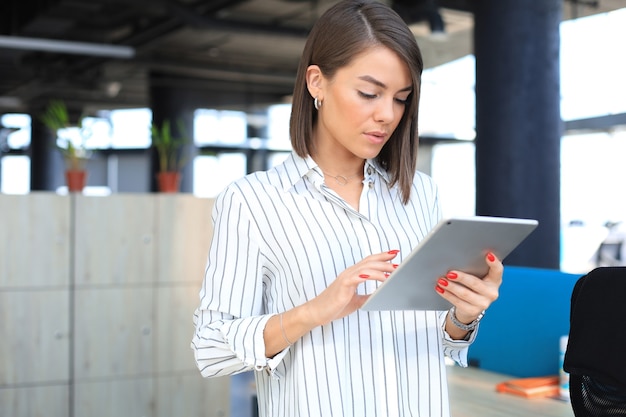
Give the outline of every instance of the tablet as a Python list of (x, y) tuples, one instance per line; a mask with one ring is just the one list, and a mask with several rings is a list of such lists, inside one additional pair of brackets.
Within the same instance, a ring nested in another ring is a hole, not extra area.
[(489, 270), (484, 257), (490, 250), (502, 261), (538, 226), (538, 220), (497, 217), (476, 216), (450, 218), (440, 221), (400, 264), (387, 280), (376, 289), (362, 307), (363, 310), (448, 310), (452, 305), (434, 290), (438, 278), (443, 276), (450, 270), (458, 270), (483, 278)]

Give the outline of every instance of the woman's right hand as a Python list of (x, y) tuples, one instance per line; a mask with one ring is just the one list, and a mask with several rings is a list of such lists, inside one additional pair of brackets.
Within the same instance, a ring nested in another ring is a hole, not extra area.
[(276, 354), (314, 328), (323, 325), (352, 313), (361, 307), (370, 295), (357, 294), (357, 287), (367, 280), (385, 281), (389, 275), (398, 266), (389, 262), (397, 256), (398, 250), (392, 250), (387, 252), (371, 255), (345, 270), (317, 297), (299, 306), (280, 314), (274, 316), (269, 319), (264, 330), (264, 338), (267, 357), (272, 357)]
[(308, 315), (312, 321), (312, 327), (323, 325), (352, 313), (357, 310), (363, 305), (370, 295), (357, 294), (357, 287), (367, 280), (373, 280), (384, 282), (397, 265), (391, 262), (398, 254), (397, 250), (390, 251), (371, 255), (343, 271), (320, 295), (303, 305), (307, 310)]

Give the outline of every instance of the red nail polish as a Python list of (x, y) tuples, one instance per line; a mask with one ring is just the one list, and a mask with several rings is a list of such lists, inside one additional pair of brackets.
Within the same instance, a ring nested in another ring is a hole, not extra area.
[(487, 259), (491, 262), (495, 261), (495, 257), (493, 253), (489, 252), (487, 255)]
[(448, 286), (448, 281), (445, 280), (441, 278), (439, 279), (438, 280), (439, 285), (444, 286)]
[(365, 279), (369, 278), (370, 276), (366, 274), (360, 274), (359, 277)]
[(399, 250), (393, 249), (395, 250), (392, 250), (388, 251), (388, 254), (395, 254), (399, 253)]
[(448, 272), (446, 276), (447, 278), (451, 279), (455, 279), (459, 276), (456, 273), (452, 272)]
[(397, 268), (399, 265), (400, 264), (392, 264), (393, 268)]
[(438, 286), (435, 286), (435, 290), (441, 294), (442, 294), (446, 291), (444, 289)]

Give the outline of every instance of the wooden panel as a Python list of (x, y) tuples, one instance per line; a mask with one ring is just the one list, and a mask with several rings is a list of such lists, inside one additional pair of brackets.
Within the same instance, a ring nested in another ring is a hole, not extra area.
[(155, 380), (156, 390), (156, 412), (155, 417), (183, 416), (188, 417), (221, 417), (230, 416), (230, 378), (226, 377), (207, 379), (203, 379), (198, 373), (164, 377), (160, 377)]
[[(67, 291), (59, 290), (49, 290), (43, 291), (29, 290), (27, 291), (12, 291), (0, 292), (0, 386), (5, 385), (44, 383), (54, 382), (59, 383), (66, 383), (69, 379), (69, 319), (68, 314), (69, 300)], [(12, 415), (0, 413), (1, 417)]]
[(213, 205), (213, 199), (197, 198), (190, 195), (178, 194), (176, 195), (158, 195), (158, 232), (157, 236), (158, 264), (157, 270), (159, 282), (182, 282), (193, 283), (200, 286), (206, 262), (212, 232), (211, 213)]
[[(75, 387), (74, 415), (78, 417), (134, 417), (153, 416), (153, 400), (153, 381), (147, 378), (122, 380), (78, 382)], [(172, 416), (183, 416), (183, 414), (172, 414)]]
[(157, 356), (156, 367), (156, 372), (161, 373), (184, 371), (198, 371), (190, 345), (193, 327), (192, 320), (193, 313), (199, 301), (198, 294), (199, 288), (194, 285), (188, 285), (179, 287), (166, 287), (157, 289), (157, 307), (155, 311), (155, 339), (158, 347), (156, 351)]
[(155, 200), (154, 196), (129, 194), (97, 197), (76, 196), (76, 247), (75, 254), (77, 286), (99, 284), (119, 284), (148, 283), (153, 281), (155, 273), (154, 252)]
[(6, 388), (0, 389), (0, 416), (7, 417), (65, 417), (69, 416), (69, 390), (67, 385), (50, 385), (52, 386), (32, 387), (24, 387), (17, 389)]
[(75, 297), (76, 301), (75, 313), (76, 317), (75, 370), (76, 379), (106, 377), (146, 375), (153, 371), (152, 361), (153, 355), (153, 317), (152, 304), (153, 290), (149, 288), (99, 288), (97, 289), (77, 289)]
[[(196, 305), (212, 231), (210, 218), (213, 200), (184, 195), (115, 195), (106, 197), (60, 196), (50, 193), (32, 194), (25, 196), (0, 196), (3, 235), (0, 244), (0, 341), (0, 415), (62, 417), (69, 415), (70, 359), (74, 366), (74, 415), (95, 417), (116, 415), (151, 416), (228, 416), (230, 407), (230, 378), (202, 379), (196, 368), (190, 346), (192, 313)], [(71, 323), (75, 334), (72, 360), (69, 355)], [(70, 281), (70, 273), (75, 270), (75, 277)]]
[(69, 231), (70, 213), (70, 197), (48, 193), (33, 193), (23, 196), (6, 195), (0, 194), (0, 229), (2, 233), (0, 237), (0, 288), (16, 288), (49, 286), (67, 286), (69, 281), (70, 253)]

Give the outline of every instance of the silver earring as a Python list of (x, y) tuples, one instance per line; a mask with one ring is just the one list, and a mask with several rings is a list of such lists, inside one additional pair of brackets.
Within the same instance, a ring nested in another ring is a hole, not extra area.
[(316, 110), (319, 110), (322, 104), (322, 102), (317, 99), (319, 98), (315, 97), (314, 100), (314, 108), (315, 106)]

